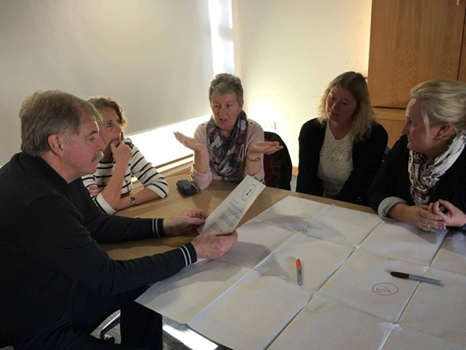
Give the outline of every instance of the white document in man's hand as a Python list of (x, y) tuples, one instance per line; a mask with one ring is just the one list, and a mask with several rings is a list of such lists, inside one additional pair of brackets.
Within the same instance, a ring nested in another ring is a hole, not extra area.
[(247, 174), (246, 176), (242, 181), (228, 196), (207, 218), (205, 224), (197, 229), (200, 234), (210, 229), (226, 233), (230, 233), (235, 229), (239, 222), (255, 200), (265, 187), (266, 186)]

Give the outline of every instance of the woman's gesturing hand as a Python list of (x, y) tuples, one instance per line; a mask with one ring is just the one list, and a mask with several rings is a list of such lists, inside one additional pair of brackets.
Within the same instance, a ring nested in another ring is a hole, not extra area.
[(272, 154), (277, 151), (283, 149), (283, 146), (280, 146), (279, 142), (275, 141), (258, 141), (252, 144), (251, 144), (248, 150), (248, 154)]
[(205, 146), (194, 138), (190, 137), (187, 136), (179, 132), (174, 132), (174, 135), (177, 140), (186, 147), (196, 152), (201, 152), (204, 150)]

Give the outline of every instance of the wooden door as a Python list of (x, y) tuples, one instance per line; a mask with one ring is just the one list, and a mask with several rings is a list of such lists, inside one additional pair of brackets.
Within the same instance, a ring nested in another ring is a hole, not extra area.
[(368, 77), (368, 83), (372, 104), (379, 107), (405, 108), (409, 98), (409, 92), (411, 88), (420, 82), (435, 78), (459, 79), (459, 72), (465, 12), (465, 0), (428, 0), (373, 0), (372, 5), (371, 30)]

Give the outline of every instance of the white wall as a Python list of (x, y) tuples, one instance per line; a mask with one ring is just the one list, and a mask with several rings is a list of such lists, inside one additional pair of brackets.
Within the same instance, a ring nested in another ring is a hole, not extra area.
[[(0, 130), (0, 165), (8, 161), (20, 149), (20, 121), (18, 117), (21, 102), (37, 90), (63, 90), (85, 99), (93, 95), (103, 95), (111, 97), (121, 103), (128, 118), (127, 133), (135, 133), (204, 115), (209, 113), (207, 89), (213, 74), (213, 65), (210, 17), (210, 1), (204, 0), (59, 0), (0, 0), (0, 119), (2, 123)], [(154, 164), (161, 163), (156, 158)]]
[[(267, 122), (275, 122), (277, 131), (288, 145), (294, 166), (298, 166), (298, 137), (300, 128), (304, 122), (316, 116), (317, 103), (330, 80), (344, 71), (355, 70), (367, 75), (368, 61), (371, 0), (231, 0), (233, 25), (234, 59), (234, 73), (241, 77), (245, 90), (245, 110), (249, 117), (259, 122), (266, 129)], [(193, 119), (185, 123), (176, 123), (141, 134), (128, 132), (145, 156), (156, 165), (181, 157), (191, 152), (176, 142), (171, 132), (178, 130), (192, 136), (194, 128), (199, 122), (207, 120), (208, 116), (200, 117), (193, 115)], [(19, 148), (19, 121), (17, 115), (20, 102), (10, 98), (9, 110), (6, 116), (1, 117), (4, 131), (17, 136), (17, 142), (11, 143), (2, 139), (0, 164), (7, 161)], [(209, 7), (212, 13), (213, 4), (220, 9), (214, 15), (222, 21), (213, 24), (212, 33), (220, 33), (221, 45), (231, 49), (228, 12), (229, 0), (209, 0)], [(213, 72), (218, 73), (218, 65), (227, 72), (233, 69), (224, 48), (214, 50), (213, 62), (221, 58), (223, 64), (217, 64)], [(9, 97), (9, 84), (4, 80), (0, 85), (0, 92)], [(207, 86), (198, 86), (205, 96), (204, 103), (208, 107)]]
[(318, 102), (329, 82), (338, 75), (346, 71), (355, 70), (367, 77), (370, 30), (371, 0), (232, 0), (236, 74), (241, 77), (245, 93), (245, 110), (249, 117), (264, 126), (269, 121), (275, 122), (277, 131), (288, 146), (294, 166), (298, 166), (298, 137), (301, 126), (306, 121), (316, 116)]
[(194, 131), (198, 125), (209, 120), (210, 116), (208, 115), (204, 115), (190, 120), (171, 124), (151, 130), (146, 132), (129, 134), (127, 135), (138, 148), (148, 161), (149, 161), (156, 167), (193, 154), (192, 151), (184, 146), (175, 139), (173, 132), (177, 131), (191, 137), (194, 135)]

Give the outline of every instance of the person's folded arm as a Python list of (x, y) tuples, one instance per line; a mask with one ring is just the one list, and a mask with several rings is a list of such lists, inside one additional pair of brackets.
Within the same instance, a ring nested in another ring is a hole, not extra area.
[(113, 210), (118, 211), (121, 197), (121, 191), (125, 178), (127, 174), (129, 162), (131, 158), (132, 153), (130, 147), (122, 141), (117, 145), (113, 141), (110, 145), (112, 151), (112, 155), (115, 162), (113, 172), (108, 182), (102, 190), (100, 194), (110, 206)]
[(139, 192), (132, 191), (130, 196), (122, 197), (120, 196), (118, 207), (119, 210), (131, 207), (133, 203), (130, 198), (133, 197), (136, 204), (140, 204), (160, 198), (164, 198), (169, 192), (168, 184), (164, 178), (153, 166), (150, 162), (148, 162), (136, 146), (130, 142), (132, 141), (128, 139), (124, 142), (131, 148), (132, 154), (130, 164), (130, 172), (133, 177), (134, 175), (144, 188)]
[[(153, 198), (164, 198), (169, 192), (169, 188), (167, 183), (165, 179), (157, 170), (144, 156), (138, 148), (133, 144), (131, 144), (132, 153), (131, 162), (131, 166), (130, 168), (132, 176), (136, 177), (139, 182), (146, 188), (153, 192), (158, 196), (154, 197), (150, 197), (149, 193), (145, 198), (155, 199)], [(138, 203), (142, 203), (142, 201), (138, 201)]]
[(386, 197), (385, 199), (381, 201), (377, 210), (378, 215), (383, 219), (390, 220), (397, 220), (388, 215), (390, 211), (396, 204), (401, 203), (407, 205), (406, 201), (401, 198), (397, 197)]
[(136, 192), (131, 192), (131, 194), (127, 196), (123, 197), (121, 197), (119, 202), (118, 209), (119, 210), (121, 210), (130, 207), (134, 205), (131, 199), (131, 198), (135, 198), (134, 199), (135, 204), (140, 204), (148, 202), (152, 200), (158, 199), (161, 197), (160, 196), (149, 188), (145, 188), (140, 191)]
[(95, 174), (88, 174), (90, 175), (83, 176), (82, 179), (84, 185), (87, 189), (90, 195), (95, 203), (100, 209), (102, 211), (109, 214), (114, 214), (117, 210), (112, 207), (112, 205), (107, 202), (101, 193), (101, 189), (98, 187)]

